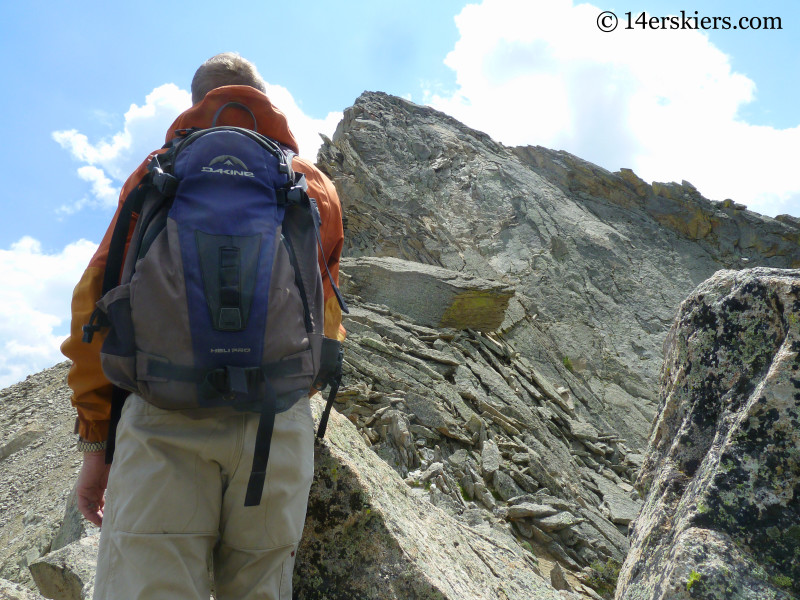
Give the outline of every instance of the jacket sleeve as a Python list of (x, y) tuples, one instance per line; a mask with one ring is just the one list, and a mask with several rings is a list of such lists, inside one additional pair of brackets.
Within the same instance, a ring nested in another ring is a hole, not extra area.
[(342, 341), (347, 333), (342, 325), (342, 313), (331, 284), (325, 272), (325, 263), (338, 287), (339, 283), (339, 270), (341, 254), (344, 240), (341, 203), (333, 183), (311, 163), (295, 156), (293, 165), (299, 171), (305, 174), (308, 185), (308, 194), (317, 201), (322, 223), (320, 231), (324, 255), (319, 257), (322, 276), (324, 296), (324, 336)]
[[(123, 186), (116, 212), (98, 248), (73, 292), (71, 307), (71, 319), (70, 334), (61, 346), (61, 352), (73, 362), (68, 375), (68, 383), (73, 392), (72, 403), (78, 414), (78, 432), (81, 438), (90, 442), (101, 442), (107, 440), (110, 416), (110, 405), (112, 386), (103, 373), (100, 362), (100, 351), (106, 332), (96, 332), (91, 343), (82, 343), (82, 326), (87, 324), (102, 293), (102, 286), (111, 238), (125, 198), (139, 183), (147, 171), (149, 156), (132, 175)], [(135, 217), (128, 234), (128, 242), (135, 222)]]

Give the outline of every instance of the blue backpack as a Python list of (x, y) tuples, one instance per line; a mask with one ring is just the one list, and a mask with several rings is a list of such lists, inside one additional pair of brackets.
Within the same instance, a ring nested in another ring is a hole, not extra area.
[[(321, 250), (320, 215), (315, 200), (308, 196), (305, 176), (292, 170), (293, 152), (275, 141), (248, 129), (215, 125), (222, 110), (231, 105), (253, 113), (241, 103), (228, 103), (217, 111), (210, 129), (181, 130), (150, 163), (148, 174), (124, 201), (112, 237), (100, 301), (84, 331), (84, 341), (90, 342), (94, 332), (109, 326), (100, 354), (104, 373), (115, 386), (107, 459), (113, 458), (113, 437), (125, 397), (132, 391), (162, 409), (221, 407), (261, 413), (245, 506), (260, 504), (275, 417), (313, 389), (332, 386), (317, 434), (321, 438), (341, 379), (342, 350), (339, 341), (323, 337), (324, 299), (317, 249)], [(327, 273), (343, 312), (349, 312), (331, 275)], [(126, 253), (125, 249), (134, 215), (138, 215)]]

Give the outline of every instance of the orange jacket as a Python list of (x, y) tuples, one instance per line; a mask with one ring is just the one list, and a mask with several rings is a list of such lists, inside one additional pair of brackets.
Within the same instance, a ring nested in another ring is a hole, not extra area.
[[(73, 361), (67, 380), (73, 392), (72, 403), (78, 411), (78, 434), (85, 440), (92, 442), (106, 440), (108, 435), (111, 391), (112, 387), (101, 369), (99, 353), (105, 336), (104, 332), (95, 335), (91, 344), (82, 343), (82, 326), (87, 324), (101, 294), (104, 273), (111, 237), (123, 202), (131, 190), (136, 187), (147, 172), (147, 166), (153, 155), (163, 151), (158, 150), (146, 158), (128, 179), (122, 189), (117, 211), (97, 250), (74, 291), (71, 305), (72, 315), (70, 335), (61, 346), (62, 353)], [(324, 334), (328, 337), (344, 340), (345, 331), (341, 324), (342, 318), (341, 311), (328, 278), (324, 274), (324, 260), (338, 285), (339, 261), (343, 243), (343, 233), (341, 205), (334, 187), (330, 180), (309, 161), (295, 156), (293, 163), (294, 170), (306, 174), (309, 196), (316, 199), (322, 218), (321, 234), (324, 256), (320, 256), (320, 267), (323, 273), (325, 312)], [(238, 102), (249, 107), (257, 118), (258, 132), (284, 144), (297, 152), (297, 143), (287, 124), (286, 117), (274, 107), (262, 92), (247, 86), (226, 86), (210, 91), (203, 100), (180, 115), (167, 131), (166, 140), (172, 139), (176, 130), (196, 127), (203, 128), (210, 127), (216, 110), (227, 102)], [(217, 124), (253, 128), (253, 119), (246, 111), (229, 108), (221, 114)]]

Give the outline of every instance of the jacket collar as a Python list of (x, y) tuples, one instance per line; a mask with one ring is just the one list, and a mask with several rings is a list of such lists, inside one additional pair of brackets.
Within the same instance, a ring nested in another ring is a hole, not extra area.
[[(296, 139), (289, 128), (285, 115), (273, 105), (265, 94), (254, 88), (242, 85), (234, 85), (217, 88), (209, 92), (203, 100), (179, 115), (167, 132), (166, 141), (172, 140), (176, 130), (193, 128), (207, 128), (212, 126), (213, 118), (219, 108), (230, 102), (238, 102), (250, 108), (256, 118), (257, 132), (273, 139), (288, 147), (297, 154), (299, 150)], [(217, 124), (254, 129), (253, 119), (247, 112), (230, 106), (220, 114)]]

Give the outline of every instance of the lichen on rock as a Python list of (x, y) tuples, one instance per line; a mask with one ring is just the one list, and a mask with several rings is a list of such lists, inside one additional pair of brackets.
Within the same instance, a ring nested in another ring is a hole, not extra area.
[(637, 485), (646, 502), (631, 532), (631, 550), (621, 572), (618, 600), (675, 598), (778, 599), (800, 593), (800, 349), (800, 270), (755, 269), (746, 271), (722, 271), (700, 286), (683, 304), (668, 339), (662, 378), (661, 405)]

